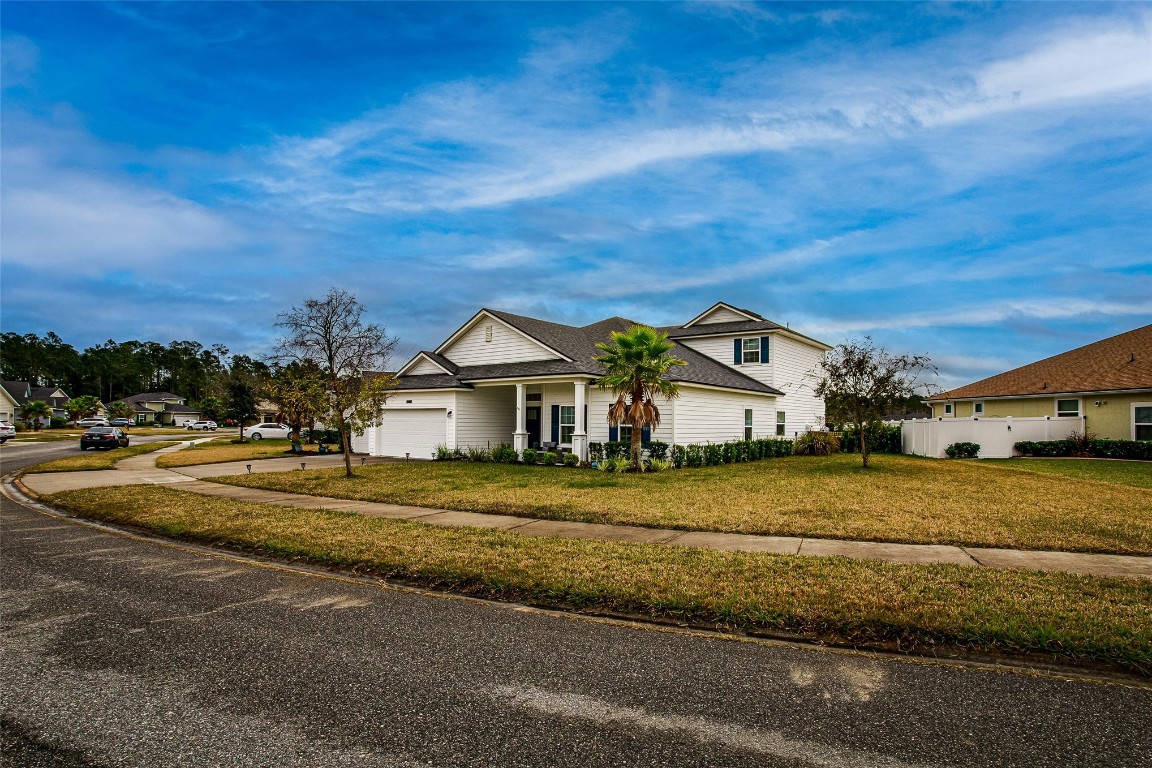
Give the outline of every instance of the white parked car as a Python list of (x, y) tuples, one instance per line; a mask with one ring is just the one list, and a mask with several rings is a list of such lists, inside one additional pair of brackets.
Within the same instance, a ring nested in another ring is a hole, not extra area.
[(81, 427), (93, 427), (97, 426), (106, 427), (110, 425), (107, 419), (102, 417), (87, 417), (81, 419), (76, 422), (76, 426)]
[(192, 430), (209, 430), (214, 431), (218, 428), (216, 422), (209, 420), (202, 420), (191, 423), (185, 429)]
[(188, 417), (181, 422), (181, 426), (187, 429), (191, 427), (197, 421)]
[(250, 438), (254, 440), (267, 439), (287, 439), (292, 430), (289, 425), (274, 423), (262, 423), (256, 425), (245, 427), (242, 432), (244, 437)]
[(0, 445), (16, 435), (16, 431), (14, 426), (6, 422), (0, 421)]

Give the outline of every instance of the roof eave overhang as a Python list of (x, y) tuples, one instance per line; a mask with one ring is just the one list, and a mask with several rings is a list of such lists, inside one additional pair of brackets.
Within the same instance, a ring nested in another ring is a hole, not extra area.
[(462, 382), (478, 385), (493, 384), (511, 384), (520, 383), (525, 384), (541, 382), (586, 380), (591, 381), (597, 380), (598, 376), (585, 373), (567, 373), (563, 374), (545, 374), (514, 376), (507, 376), (488, 378), (461, 378)]
[(752, 395), (772, 398), (776, 398), (786, 395), (782, 392), (766, 392), (734, 387), (730, 387), (692, 382), (676, 381), (677, 387), (687, 387)]
[(1066, 390), (1056, 390), (1039, 393), (1027, 393), (1009, 394), (952, 396), (944, 395), (923, 399), (927, 403), (937, 403), (961, 401), (995, 400), (1014, 399), (1034, 399), (1068, 395), (1070, 396), (1093, 395), (1124, 394), (1146, 392), (1152, 393), (1152, 385), (1129, 388)]

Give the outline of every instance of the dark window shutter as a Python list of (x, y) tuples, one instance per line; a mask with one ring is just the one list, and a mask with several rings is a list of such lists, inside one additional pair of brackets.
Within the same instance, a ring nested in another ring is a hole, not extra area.
[(551, 405), (551, 442), (555, 443), (559, 443), (560, 427), (560, 405)]
[(734, 340), (734, 364), (738, 365), (742, 363), (742, 339), (738, 338)]
[(651, 437), (651, 431), (650, 427), (645, 426), (642, 430), (641, 439), (642, 444), (645, 445), (649, 444)]
[(619, 441), (619, 429), (617, 425), (609, 425), (609, 441)]
[(770, 337), (766, 336), (760, 337), (760, 363), (769, 363), (769, 341)]

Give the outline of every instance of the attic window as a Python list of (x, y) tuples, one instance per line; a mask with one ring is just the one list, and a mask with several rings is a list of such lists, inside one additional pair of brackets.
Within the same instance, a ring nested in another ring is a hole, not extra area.
[(488, 343), (492, 342), (493, 336), (493, 325), (489, 325), (485, 327), (485, 342)]

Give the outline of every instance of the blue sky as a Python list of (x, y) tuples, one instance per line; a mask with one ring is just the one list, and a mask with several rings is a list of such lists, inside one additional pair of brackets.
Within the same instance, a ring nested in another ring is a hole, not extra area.
[(352, 291), (401, 342), (400, 358), (437, 344), (482, 305), (578, 325), (616, 314), (654, 324), (683, 323), (719, 299), (742, 306), (830, 343), (868, 335), (892, 351), (927, 354), (940, 366), (942, 387), (960, 384), (1152, 322), (1152, 3), (1117, 4), (357, 3), (3, 3), (0, 140), (0, 324), (4, 331), (56, 333), (79, 348), (105, 341), (193, 339), (257, 356), (270, 350), (276, 314), (337, 286)]

